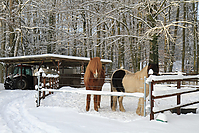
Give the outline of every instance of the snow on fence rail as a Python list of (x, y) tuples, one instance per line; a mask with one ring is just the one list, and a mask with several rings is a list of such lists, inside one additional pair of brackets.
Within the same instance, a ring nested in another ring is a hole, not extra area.
[[(181, 95), (184, 94), (195, 92), (198, 92), (199, 90), (199, 86), (195, 86), (194, 88), (190, 87), (193, 89), (186, 89), (180, 90), (181, 87), (185, 85), (181, 85), (181, 82), (184, 81), (194, 81), (198, 82), (199, 78), (199, 75), (189, 76), (185, 76), (181, 74), (183, 73), (178, 73), (178, 75), (170, 75), (156, 76), (152, 75), (148, 78), (146, 79), (145, 84), (149, 84), (149, 90), (150, 108), (150, 120), (153, 120), (154, 118), (154, 114), (174, 109), (177, 109), (177, 114), (180, 115), (180, 108), (183, 107), (188, 106), (190, 105), (199, 103), (199, 101), (196, 101), (191, 103), (181, 104)], [(177, 82), (177, 90), (164, 94), (158, 95), (154, 93), (152, 93), (153, 91), (153, 85), (157, 83), (166, 82), (174, 82), (172, 81)], [(177, 105), (174, 107), (170, 108), (166, 108), (159, 110), (153, 109), (154, 105), (154, 100), (156, 99), (168, 97), (172, 97), (170, 96), (177, 96)]]
[(47, 89), (42, 89), (39, 91), (44, 92), (62, 92), (69, 93), (84, 94), (98, 95), (111, 96), (118, 96), (133, 97), (137, 97), (141, 98), (139, 97), (144, 97), (144, 94), (142, 93), (129, 93), (117, 92), (101, 91), (85, 90), (71, 90), (73, 89), (69, 90), (63, 90)]

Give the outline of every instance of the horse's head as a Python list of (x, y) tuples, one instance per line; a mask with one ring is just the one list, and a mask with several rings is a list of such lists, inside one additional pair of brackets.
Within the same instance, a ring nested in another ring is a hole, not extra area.
[(152, 75), (158, 75), (159, 71), (159, 65), (157, 64), (153, 64), (149, 63), (147, 71), (149, 77), (150, 74), (151, 76), (150, 72), (149, 72), (151, 68), (153, 70), (153, 74)]
[(100, 57), (96, 57), (94, 58), (90, 58), (90, 60), (89, 64), (90, 70), (93, 75), (93, 76), (95, 79), (99, 77), (101, 73), (102, 69), (102, 64), (100, 60), (102, 59)]

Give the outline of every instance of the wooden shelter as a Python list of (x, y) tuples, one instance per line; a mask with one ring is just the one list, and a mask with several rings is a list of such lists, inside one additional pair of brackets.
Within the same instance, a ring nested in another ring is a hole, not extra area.
[[(6, 64), (6, 77), (7, 75), (9, 66), (19, 64), (24, 64), (34, 66), (32, 67), (38, 66), (38, 68), (43, 67), (49, 67), (50, 69), (54, 69), (60, 75), (59, 78), (59, 83), (60, 87), (65, 86), (71, 86), (80, 85), (81, 83), (82, 71), (84, 74), (85, 68), (90, 60), (90, 58), (84, 57), (68, 56), (64, 55), (52, 54), (43, 54), (41, 55), (30, 55), (26, 56), (8, 57), (0, 58), (0, 62), (2, 62)], [(101, 59), (102, 64), (107, 64), (112, 62), (111, 60)], [(80, 70), (81, 68), (81, 72), (77, 73), (73, 71), (75, 71), (78, 66)]]

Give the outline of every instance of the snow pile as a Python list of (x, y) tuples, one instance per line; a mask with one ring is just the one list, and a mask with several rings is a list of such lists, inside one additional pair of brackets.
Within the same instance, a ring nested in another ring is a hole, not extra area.
[(162, 122), (166, 122), (167, 124), (168, 121), (166, 115), (162, 113), (159, 113), (156, 119), (158, 121)]

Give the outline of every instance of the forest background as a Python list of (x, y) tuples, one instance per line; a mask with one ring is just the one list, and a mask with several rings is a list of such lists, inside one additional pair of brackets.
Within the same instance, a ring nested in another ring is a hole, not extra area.
[(0, 57), (10, 57), (24, 55), (32, 55), (49, 53), (85, 57), (94, 57), (98, 56), (104, 59), (109, 59), (113, 61), (107, 68), (110, 73), (118, 68), (122, 67), (128, 70), (135, 72), (141, 69), (147, 63), (159, 63), (162, 72), (171, 72), (175, 62), (180, 62), (181, 66), (181, 71), (188, 73), (199, 73), (199, 39), (198, 24), (199, 20), (198, 5), (199, 1), (193, 0), (0, 0)]

